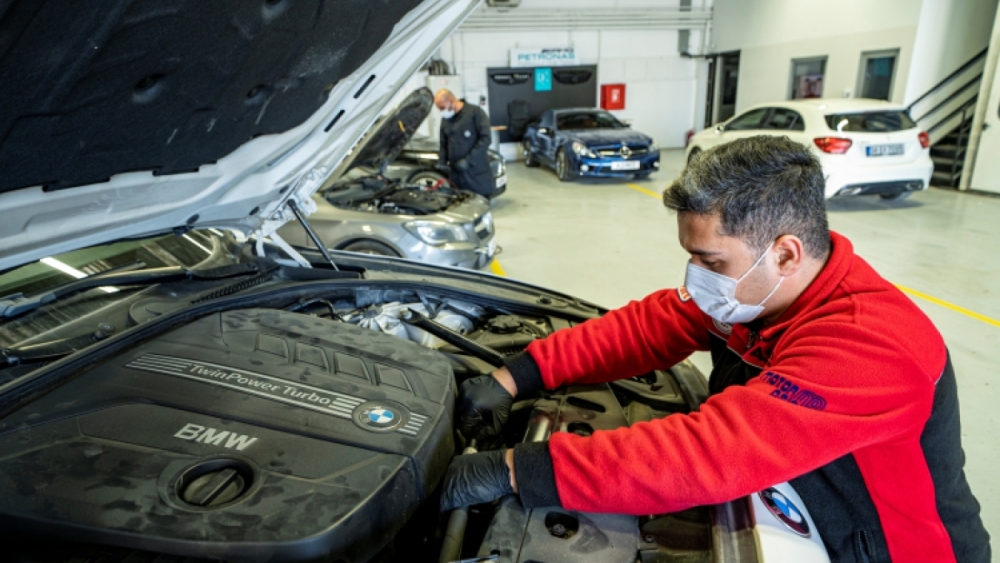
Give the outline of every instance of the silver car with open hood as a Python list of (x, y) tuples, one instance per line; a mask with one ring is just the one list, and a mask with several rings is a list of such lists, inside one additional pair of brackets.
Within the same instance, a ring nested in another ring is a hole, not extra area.
[[(312, 198), (317, 210), (308, 220), (327, 248), (413, 259), (440, 265), (478, 269), (488, 266), (498, 251), (489, 200), (472, 192), (454, 189), (445, 179), (431, 183), (408, 180), (412, 175), (406, 170), (391, 166), (433, 107), (433, 95), (426, 87), (409, 94), (396, 109), (386, 114), (353, 152), (343, 173), (335, 173)], [(312, 241), (301, 224), (292, 222), (279, 229), (280, 236), (294, 246), (310, 246)]]

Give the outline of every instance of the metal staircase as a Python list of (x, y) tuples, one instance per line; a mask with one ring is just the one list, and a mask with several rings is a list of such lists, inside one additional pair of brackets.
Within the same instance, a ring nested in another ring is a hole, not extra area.
[(941, 187), (956, 188), (960, 180), (970, 131), (984, 69), (986, 54), (985, 49), (907, 107), (909, 113), (921, 129), (928, 133), (931, 143), (931, 157), (934, 162), (934, 171), (930, 184)]
[(976, 97), (963, 106), (958, 126), (944, 137), (937, 143), (932, 145), (930, 153), (934, 164), (934, 170), (931, 180), (932, 185), (953, 188), (957, 187), (960, 180), (964, 163), (970, 130), (972, 125), (973, 115), (976, 105)]

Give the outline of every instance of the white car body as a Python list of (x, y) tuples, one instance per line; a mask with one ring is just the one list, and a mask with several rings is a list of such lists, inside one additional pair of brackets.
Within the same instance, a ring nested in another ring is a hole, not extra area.
[[(828, 124), (826, 116), (866, 114), (888, 112), (906, 112), (905, 107), (884, 101), (864, 99), (809, 99), (759, 104), (747, 109), (724, 123), (702, 131), (693, 136), (686, 152), (688, 160), (693, 153), (707, 150), (735, 139), (758, 135), (786, 136), (808, 147), (819, 158), (826, 179), (825, 196), (879, 195), (887, 199), (902, 198), (914, 191), (927, 189), (934, 166), (925, 142), (921, 142), (922, 131), (916, 126), (892, 132), (840, 131)], [(819, 149), (816, 139), (832, 138), (850, 140), (850, 147), (842, 154), (832, 154)], [(795, 123), (792, 129), (773, 127), (772, 118), (779, 110), (795, 112), (801, 121)], [(758, 127), (734, 129), (730, 127), (762, 110), (766, 111)], [(891, 147), (901, 154), (877, 154), (883, 147)]]

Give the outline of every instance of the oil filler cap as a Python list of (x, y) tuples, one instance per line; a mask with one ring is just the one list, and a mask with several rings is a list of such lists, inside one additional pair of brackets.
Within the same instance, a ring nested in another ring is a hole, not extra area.
[(228, 504), (240, 498), (250, 487), (252, 480), (252, 472), (249, 467), (234, 460), (214, 460), (191, 468), (182, 475), (177, 484), (178, 497), (185, 503), (192, 506), (203, 508), (217, 507)]

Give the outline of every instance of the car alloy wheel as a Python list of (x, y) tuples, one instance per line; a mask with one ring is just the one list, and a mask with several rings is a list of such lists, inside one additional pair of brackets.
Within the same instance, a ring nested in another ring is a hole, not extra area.
[(526, 138), (522, 142), (522, 151), (523, 161), (526, 167), (538, 167), (538, 162), (533, 159), (530, 143)]
[(556, 169), (557, 176), (559, 180), (564, 182), (569, 179), (569, 163), (565, 151), (560, 150), (557, 156)]
[(427, 170), (420, 170), (410, 176), (407, 180), (407, 184), (416, 185), (425, 188), (431, 188), (444, 185), (451, 187), (451, 182), (445, 176), (435, 171)]

